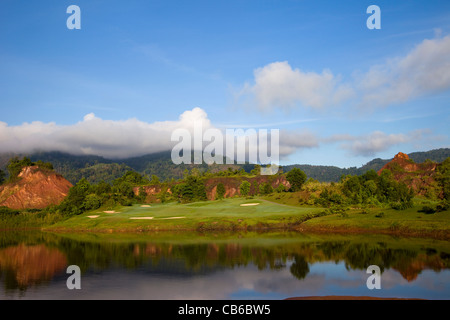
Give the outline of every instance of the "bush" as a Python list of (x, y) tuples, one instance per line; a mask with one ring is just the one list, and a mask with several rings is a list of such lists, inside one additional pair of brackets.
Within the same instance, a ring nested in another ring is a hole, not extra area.
[(97, 209), (101, 206), (101, 199), (98, 195), (94, 194), (90, 194), (86, 196), (84, 201), (83, 204), (84, 209), (88, 211), (88, 210), (92, 210)]
[(219, 183), (217, 186), (216, 193), (217, 191), (216, 195), (216, 199), (223, 199), (226, 192), (226, 191), (225, 187), (223, 183)]
[(291, 186), (290, 189), (295, 192), (301, 190), (301, 189), (307, 178), (306, 174), (300, 169), (296, 168), (293, 168), (287, 173), (286, 178), (289, 182)]
[(383, 212), (381, 212), (377, 214), (374, 216), (378, 218), (383, 218), (385, 213)]
[(241, 183), (240, 188), (240, 194), (245, 197), (246, 195), (247, 197), (250, 191), (251, 183), (246, 180), (245, 180)]
[(430, 206), (424, 206), (418, 211), (421, 212), (422, 212), (426, 214), (432, 214), (436, 213), (437, 210), (434, 208)]
[(269, 185), (271, 184), (267, 182), (265, 183), (261, 185), (260, 184), (259, 190), (261, 195), (267, 195), (272, 193), (273, 191), (273, 189), (271, 185)]
[(390, 205), (392, 209), (399, 210), (405, 210), (412, 207), (413, 205), (412, 201), (398, 201), (396, 202), (391, 202)]
[(448, 201), (442, 200), (444, 201), (439, 202), (439, 203), (436, 207), (436, 212), (440, 212), (445, 211), (449, 209), (450, 209), (450, 202)]

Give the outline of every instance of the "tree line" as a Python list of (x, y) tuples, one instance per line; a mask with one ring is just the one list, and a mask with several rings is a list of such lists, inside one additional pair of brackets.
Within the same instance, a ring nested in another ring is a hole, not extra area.
[[(118, 205), (128, 205), (145, 202), (147, 195), (144, 186), (158, 186), (160, 191), (157, 197), (161, 202), (172, 201), (185, 202), (203, 201), (207, 200), (206, 180), (212, 177), (240, 177), (239, 195), (245, 197), (257, 195), (269, 195), (275, 193), (293, 192), (299, 194), (299, 199), (306, 204), (329, 208), (339, 206), (383, 206), (388, 205), (395, 209), (401, 210), (409, 208), (413, 205), (414, 191), (403, 182), (396, 181), (389, 170), (384, 170), (379, 176), (373, 169), (361, 175), (343, 175), (338, 183), (322, 183), (310, 178), (300, 168), (294, 168), (284, 174), (281, 170), (277, 175), (283, 175), (289, 183), (289, 189), (282, 184), (275, 187), (267, 180), (258, 185), (255, 179), (252, 183), (246, 179), (260, 174), (260, 166), (256, 165), (250, 173), (243, 170), (230, 168), (219, 173), (202, 172), (197, 168), (184, 171), (184, 177), (179, 180), (172, 180), (168, 182), (161, 182), (158, 176), (154, 175), (150, 178), (132, 170), (127, 171), (124, 175), (109, 182), (90, 183), (86, 178), (80, 179), (69, 191), (67, 196), (60, 205), (50, 208), (54, 212), (58, 212), (64, 216), (75, 215), (102, 207), (107, 208), (113, 208)], [(435, 179), (439, 186), (441, 203), (432, 210), (448, 210), (450, 199), (450, 158), (448, 158), (436, 168)], [(48, 170), (54, 169), (51, 163), (39, 161), (33, 162), (28, 158), (19, 159), (15, 157), (7, 163), (8, 181), (15, 181), (24, 166), (36, 165)], [(218, 182), (216, 186), (216, 200), (225, 198), (226, 188), (222, 182)], [(1, 170), (0, 179), (5, 181), (6, 174)]]

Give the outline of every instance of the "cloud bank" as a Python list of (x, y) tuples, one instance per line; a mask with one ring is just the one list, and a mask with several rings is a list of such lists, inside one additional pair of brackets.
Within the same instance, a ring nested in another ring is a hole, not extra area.
[[(200, 108), (184, 111), (176, 121), (167, 121), (148, 123), (134, 118), (126, 120), (107, 120), (97, 117), (93, 112), (84, 116), (83, 120), (72, 125), (59, 125), (53, 122), (47, 123), (38, 121), (10, 127), (6, 122), (0, 122), (0, 152), (29, 153), (40, 151), (59, 151), (77, 155), (96, 155), (108, 158), (124, 158), (171, 150), (179, 141), (171, 141), (171, 134), (178, 129), (186, 129), (193, 139), (194, 135), (194, 124), (201, 123), (203, 132), (209, 129), (219, 130), (210, 121), (206, 112)], [(300, 149), (318, 147), (318, 140), (314, 134), (308, 131), (294, 131), (280, 130), (280, 138), (279, 153), (281, 158), (286, 157)], [(204, 140), (203, 148), (210, 143)], [(226, 139), (225, 130), (221, 131)], [(247, 153), (244, 158), (249, 158)]]
[(0, 152), (8, 152), (25, 153), (37, 151), (60, 151), (78, 155), (97, 155), (109, 158), (124, 158), (168, 150), (172, 147), (170, 137), (173, 131), (178, 128), (185, 128), (192, 131), (194, 122), (201, 122), (204, 128), (209, 128), (211, 124), (205, 111), (199, 108), (194, 108), (181, 114), (177, 121), (166, 121), (150, 123), (144, 122), (137, 119), (131, 119), (119, 121), (100, 119), (92, 113), (86, 115), (83, 120), (72, 125), (58, 125), (54, 123), (45, 123), (37, 121), (16, 126), (10, 126), (6, 123), (0, 121)]
[[(136, 119), (120, 120), (105, 120), (97, 117), (92, 113), (85, 115), (83, 120), (72, 125), (58, 125), (54, 123), (45, 123), (37, 121), (16, 126), (10, 126), (6, 123), (0, 121), (0, 152), (29, 153), (40, 151), (59, 151), (77, 155), (96, 155), (114, 159), (118, 159), (171, 150), (178, 142), (171, 141), (171, 135), (177, 129), (186, 129), (194, 138), (194, 123), (202, 123), (203, 134), (207, 129), (222, 130), (215, 127), (208, 118), (207, 112), (200, 108), (184, 111), (176, 121), (165, 121), (149, 123)], [(373, 156), (390, 148), (401, 144), (429, 142), (435, 141), (440, 137), (433, 136), (430, 130), (417, 130), (405, 134), (401, 133), (390, 134), (378, 131), (358, 136), (346, 134), (338, 134), (328, 137), (321, 137), (316, 133), (305, 129), (299, 130), (287, 130), (281, 129), (279, 139), (279, 154), (280, 160), (286, 159), (291, 155), (301, 150), (321, 147), (326, 144), (337, 144), (342, 149), (348, 151), (351, 156)], [(254, 145), (245, 150), (245, 159), (250, 159), (248, 152), (254, 151)], [(211, 143), (204, 139), (203, 144), (203, 149)], [(229, 139), (222, 128), (223, 137)], [(255, 129), (254, 134), (258, 134), (259, 129)], [(222, 152), (216, 150), (218, 155)]]

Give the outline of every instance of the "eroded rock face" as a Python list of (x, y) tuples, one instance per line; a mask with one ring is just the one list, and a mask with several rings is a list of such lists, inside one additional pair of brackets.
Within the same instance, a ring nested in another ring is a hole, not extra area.
[(5, 206), (14, 209), (41, 209), (51, 205), (56, 205), (62, 202), (67, 195), (72, 184), (59, 174), (49, 170), (44, 170), (36, 166), (30, 166), (22, 169), (19, 175), (19, 181), (0, 186), (0, 206)]
[(403, 182), (419, 194), (424, 195), (429, 188), (434, 184), (434, 177), (438, 163), (429, 162), (421, 163), (416, 163), (410, 159), (408, 155), (400, 152), (390, 162), (383, 166), (378, 172), (379, 175), (384, 170), (390, 170), (397, 181)]
[[(279, 176), (258, 176), (249, 178), (235, 177), (218, 177), (210, 178), (205, 180), (205, 187), (208, 200), (215, 200), (217, 192), (217, 185), (221, 183), (225, 186), (225, 191), (224, 198), (230, 198), (236, 196), (240, 196), (240, 186), (243, 180), (249, 181), (251, 185), (249, 194), (252, 195), (258, 192), (257, 188), (262, 184), (268, 182), (274, 189), (283, 184), (287, 189), (291, 186), (284, 176)], [(152, 185), (142, 187), (146, 193), (148, 202), (160, 202), (157, 196), (162, 190), (160, 185)], [(141, 187), (135, 187), (133, 190), (136, 195), (139, 195)], [(168, 194), (172, 193), (170, 187), (166, 191)]]

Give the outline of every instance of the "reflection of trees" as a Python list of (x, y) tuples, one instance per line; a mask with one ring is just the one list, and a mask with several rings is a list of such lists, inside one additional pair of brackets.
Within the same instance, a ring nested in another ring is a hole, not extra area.
[(305, 278), (306, 276), (309, 272), (309, 266), (304, 256), (299, 255), (295, 255), (294, 258), (294, 263), (291, 265), (290, 270), (293, 276), (300, 280)]
[[(117, 242), (94, 239), (85, 241), (50, 235), (45, 236), (41, 233), (33, 237), (25, 235), (23, 239), (16, 235), (0, 239), (0, 265), (0, 275), (7, 286), (11, 288), (24, 287), (49, 280), (57, 272), (69, 264), (78, 265), (84, 273), (89, 270), (103, 270), (115, 267), (131, 269), (142, 268), (150, 272), (155, 271), (174, 274), (202, 273), (223, 268), (231, 268), (253, 264), (260, 270), (267, 269), (285, 269), (288, 261), (292, 262), (289, 269), (293, 276), (300, 280), (307, 276), (312, 264), (325, 261), (344, 262), (347, 269), (366, 269), (369, 265), (376, 264), (383, 270), (391, 268), (399, 271), (405, 279), (412, 282), (423, 269), (430, 268), (436, 271), (450, 268), (450, 254), (431, 248), (397, 249), (383, 242), (329, 241), (272, 243), (247, 245), (243, 242), (235, 241), (222, 242), (218, 241), (185, 244), (181, 243), (153, 242)], [(40, 253), (35, 255), (37, 260), (32, 263), (27, 258), (33, 250)], [(10, 248), (15, 248), (15, 254), (9, 253)], [(32, 266), (37, 266), (32, 274)], [(28, 277), (18, 275), (28, 273)], [(20, 245), (21, 241), (29, 245)]]

